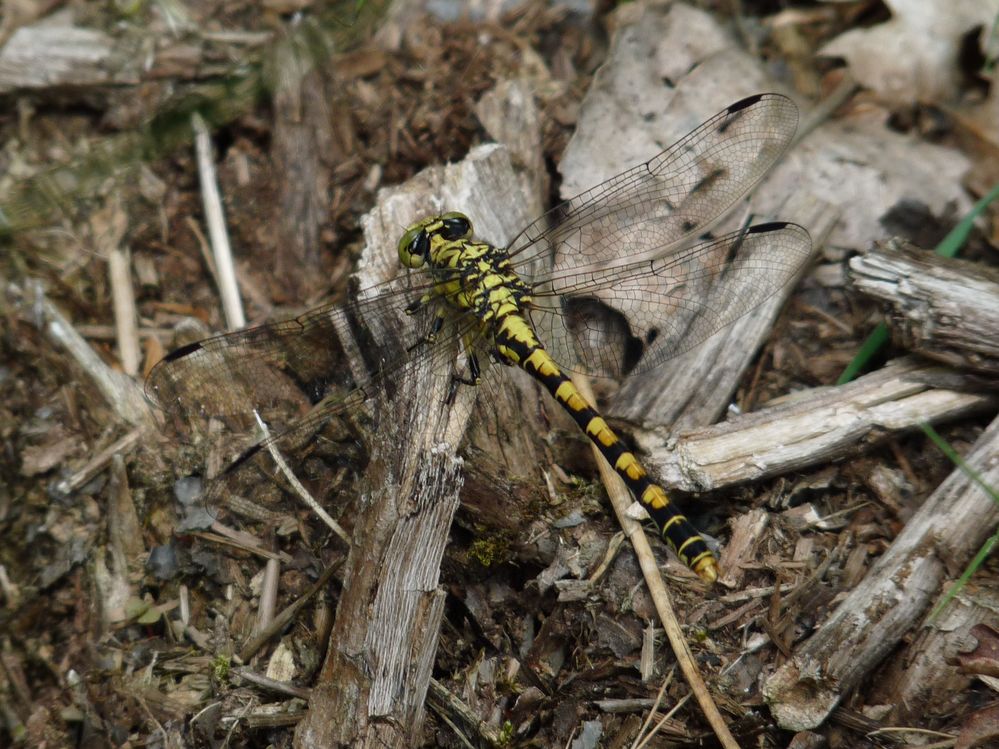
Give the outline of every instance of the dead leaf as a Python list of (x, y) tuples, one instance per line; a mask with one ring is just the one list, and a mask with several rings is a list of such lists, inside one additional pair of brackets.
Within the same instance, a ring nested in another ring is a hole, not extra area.
[(874, 27), (848, 31), (823, 47), (819, 54), (845, 58), (855, 79), (864, 86), (875, 91), (886, 101), (908, 104), (918, 101), (929, 102), (949, 102), (957, 96), (961, 82), (959, 59), (962, 43), (966, 35), (977, 27), (989, 29), (999, 9), (999, 0), (954, 0), (945, 4), (933, 0), (886, 0), (886, 4), (892, 11), (892, 19)]
[(973, 650), (958, 654), (957, 658), (961, 672), (971, 674), (991, 676), (999, 678), (999, 631), (985, 624), (978, 624), (971, 628), (970, 634), (978, 640), (978, 644)]
[(972, 749), (976, 747), (982, 747), (995, 746), (991, 742), (999, 738), (999, 704), (994, 704), (989, 707), (976, 711), (967, 718), (954, 745), (954, 749)]

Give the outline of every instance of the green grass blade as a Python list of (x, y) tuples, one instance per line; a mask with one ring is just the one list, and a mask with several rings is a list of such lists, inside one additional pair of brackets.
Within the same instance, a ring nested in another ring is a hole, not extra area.
[(881, 321), (867, 337), (858, 351), (837, 380), (836, 385), (842, 385), (851, 381), (864, 370), (872, 358), (876, 356), (889, 339), (889, 332), (886, 324)]
[(924, 422), (919, 425), (927, 435), (941, 451), (992, 499), (999, 506), (999, 491), (984, 481), (983, 477), (964, 461), (930, 424)]
[(987, 206), (999, 197), (999, 184), (996, 184), (984, 197), (980, 199), (966, 216), (945, 236), (936, 249), (936, 253), (944, 257), (954, 257), (967, 240), (975, 220), (982, 214)]

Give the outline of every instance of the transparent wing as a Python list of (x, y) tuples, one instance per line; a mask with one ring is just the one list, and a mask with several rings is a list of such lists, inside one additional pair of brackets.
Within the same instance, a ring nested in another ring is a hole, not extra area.
[[(377, 391), (394, 398), (412, 370), (426, 363), (450, 374), (454, 368), (455, 340), (468, 337), (477, 322), (469, 315), (453, 315), (434, 344), (420, 343), (430, 330), (437, 307), (432, 305), (409, 317), (403, 310), (426, 289), (407, 285), (404, 279), (377, 287), (378, 294), (370, 298), (360, 295), (346, 302), (318, 307), (297, 318), (213, 337), (179, 348), (154, 367), (146, 382), (147, 395), (185, 426), (208, 435), (225, 446), (228, 458), (238, 456), (206, 489), (207, 504), (212, 507), (219, 498), (252, 498), (257, 505), (277, 503), (280, 493), (275, 491), (275, 469), (269, 450), (276, 449), (294, 466), (306, 465), (305, 473), (326, 479), (338, 465), (354, 461), (359, 444), (349, 425), (335, 417), (357, 409)], [(256, 415), (266, 423), (272, 436), (260, 442)], [(419, 399), (420, 392), (404, 395)]]
[(507, 248), (526, 281), (542, 281), (525, 270), (542, 257), (555, 274), (620, 265), (666, 256), (696, 235), (703, 234), (765, 175), (791, 143), (798, 124), (798, 109), (790, 99), (778, 94), (757, 94), (733, 104), (654, 157), (555, 207), (520, 233)]
[[(378, 347), (364, 346), (370, 328), (387, 317), (397, 320), (411, 297), (419, 294), (419, 290), (410, 291), (399, 284), (374, 297), (318, 307), (296, 318), (216, 336), (176, 349), (154, 367), (146, 382), (146, 394), (162, 408), (198, 426), (201, 420), (211, 417), (252, 417), (254, 409), (267, 420), (291, 409), (307, 410), (321, 401), (348, 392), (384, 369), (399, 365), (408, 357), (404, 346), (383, 340)], [(370, 369), (366, 372), (353, 371), (347, 363), (363, 361)]]
[(694, 245), (655, 260), (623, 265), (597, 273), (587, 272), (560, 274), (548, 280), (548, 291), (535, 296), (537, 307), (530, 314), (540, 337), (567, 368), (602, 377), (617, 377), (645, 372), (694, 347), (774, 295), (795, 276), (811, 253), (811, 241), (806, 229), (791, 223), (763, 224)]

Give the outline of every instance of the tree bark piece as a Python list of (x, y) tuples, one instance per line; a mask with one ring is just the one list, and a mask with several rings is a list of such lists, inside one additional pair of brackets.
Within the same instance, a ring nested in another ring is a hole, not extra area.
[(862, 292), (884, 302), (888, 310), (888, 321), (894, 340), (900, 345), (956, 367), (967, 368), (993, 375), (999, 374), (999, 271), (982, 264), (941, 257), (898, 239), (892, 239), (850, 260), (850, 275), (853, 285)]
[[(959, 571), (992, 532), (999, 518), (999, 510), (989, 496), (958, 467), (946, 479), (913, 516), (885, 554), (874, 565), (864, 580), (853, 588), (821, 628), (794, 653), (793, 657), (764, 682), (763, 692), (779, 725), (788, 730), (808, 730), (822, 723), (844, 695), (850, 692), (906, 636), (935, 600), (945, 579)], [(977, 471), (986, 485), (999, 484), (999, 418), (985, 430), (964, 460), (972, 470)]]
[(47, 298), (41, 285), (35, 283), (25, 292), (14, 284), (7, 284), (4, 278), (0, 276), (0, 283), (11, 303), (31, 311), (35, 323), (53, 344), (66, 350), (70, 357), (102, 395), (118, 419), (142, 429), (152, 428), (155, 423), (153, 412), (143, 394), (141, 386), (129, 377), (111, 369), (54, 304)]

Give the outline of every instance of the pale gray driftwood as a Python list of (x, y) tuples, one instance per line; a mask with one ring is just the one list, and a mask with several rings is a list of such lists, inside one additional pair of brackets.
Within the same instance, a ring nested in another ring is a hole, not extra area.
[(850, 279), (858, 290), (885, 303), (893, 339), (900, 345), (956, 367), (968, 368), (994, 375), (999, 373), (999, 272), (983, 264), (940, 257), (897, 238), (876, 245), (869, 251), (850, 260)]
[(101, 30), (77, 25), (72, 11), (54, 13), (35, 23), (18, 28), (5, 42), (0, 39), (0, 94), (21, 90), (45, 90), (55, 88), (62, 92), (85, 91), (89, 97), (100, 96), (118, 86), (172, 78), (188, 80), (204, 76), (233, 72), (235, 64), (226, 62), (215, 64), (213, 60), (228, 59), (246, 62), (247, 50), (267, 43), (274, 35), (269, 32), (213, 32), (192, 28), (179, 39), (147, 30), (110, 35)]
[[(868, 673), (919, 623), (939, 594), (946, 579), (958, 573), (993, 531), (999, 518), (999, 509), (985, 491), (957, 467), (916, 512), (885, 554), (872, 567), (865, 579), (853, 588), (815, 634), (795, 651), (791, 659), (764, 682), (763, 692), (779, 725), (788, 730), (808, 730), (821, 724), (844, 696), (857, 687)], [(970, 468), (978, 472), (986, 486), (999, 484), (999, 418), (993, 421), (964, 458)]]
[(710, 491), (741, 483), (765, 479), (810, 466), (848, 457), (903, 432), (917, 429), (920, 422), (937, 423), (996, 408), (995, 396), (962, 390), (975, 384), (972, 377), (910, 357), (897, 360), (885, 367), (844, 386), (812, 389), (794, 394), (769, 407), (710, 426), (682, 431), (668, 441), (650, 445), (651, 440), (640, 440), (648, 453), (648, 460), (668, 487), (690, 492)]
[[(709, 14), (680, 3), (639, 3), (622, 7), (614, 19), (620, 23), (607, 63), (599, 70), (581, 108), (577, 130), (559, 166), (563, 175), (562, 196), (567, 198), (649, 158), (725, 106), (748, 95), (780, 89), (760, 63), (742, 49)], [(648, 373), (629, 378), (607, 405), (608, 414), (637, 423), (678, 427), (710, 424), (723, 413), (743, 372), (772, 330), (773, 323), (794, 286), (793, 280), (783, 291), (697, 347)], [(745, 200), (710, 224), (719, 233), (739, 228), (749, 216), (790, 221), (803, 225), (811, 234), (814, 249), (822, 246), (835, 224), (839, 213), (802, 186), (794, 147)], [(705, 301), (705, 306), (724, 305), (725, 298)], [(727, 293), (718, 287), (719, 298)]]

